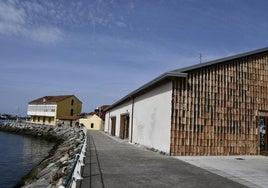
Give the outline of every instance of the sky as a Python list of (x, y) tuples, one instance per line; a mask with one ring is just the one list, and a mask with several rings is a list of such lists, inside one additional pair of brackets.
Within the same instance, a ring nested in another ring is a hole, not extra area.
[(27, 114), (27, 108), (28, 102), (43, 96), (56, 95), (76, 95), (83, 103), (83, 112), (89, 112), (102, 105), (111, 104), (165, 72), (200, 63), (200, 53), (202, 62), (208, 61), (258, 49), (268, 46), (268, 1), (264, 0), (145, 0), (9, 0), (0, 0), (0, 113), (9, 113), (23, 116)]

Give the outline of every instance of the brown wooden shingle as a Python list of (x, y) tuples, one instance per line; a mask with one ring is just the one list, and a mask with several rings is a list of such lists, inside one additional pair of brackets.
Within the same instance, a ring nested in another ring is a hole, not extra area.
[(268, 52), (260, 54), (252, 54), (248, 57), (239, 56), (239, 58), (228, 59), (227, 63), (222, 62), (214, 64), (209, 64), (209, 66), (201, 66), (185, 69), (189, 76), (184, 80), (173, 80), (173, 97), (171, 137), (171, 155), (250, 155), (259, 153), (258, 127), (257, 120), (259, 111), (268, 111)]

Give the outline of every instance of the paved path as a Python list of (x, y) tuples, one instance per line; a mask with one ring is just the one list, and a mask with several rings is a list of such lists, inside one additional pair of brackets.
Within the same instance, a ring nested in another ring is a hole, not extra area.
[(89, 131), (89, 142), (87, 150), (86, 165), (83, 172), (83, 180), (81, 184), (81, 188), (132, 188), (148, 187), (157, 188), (168, 187), (172, 188), (176, 187), (181, 188), (195, 187), (202, 188), (243, 188), (245, 186), (228, 179), (212, 173), (169, 156), (165, 156), (155, 152), (150, 151), (146, 149), (132, 145), (123, 141), (108, 136), (101, 132), (95, 131)]
[(252, 188), (268, 188), (268, 157), (262, 156), (197, 156), (193, 157), (187, 156), (179, 156), (178, 159), (182, 160), (191, 164), (202, 168), (219, 175), (235, 181)]

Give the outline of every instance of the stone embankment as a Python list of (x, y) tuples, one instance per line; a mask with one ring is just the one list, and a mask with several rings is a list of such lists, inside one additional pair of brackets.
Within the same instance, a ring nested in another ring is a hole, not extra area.
[(27, 175), (23, 179), (17, 186), (18, 187), (30, 188), (39, 187), (47, 187), (51, 188), (58, 187), (64, 183), (69, 174), (70, 174), (77, 155), (80, 151), (83, 142), (85, 138), (84, 132), (81, 128), (75, 127), (77, 128), (51, 126), (25, 123), (16, 123), (6, 123), (0, 126), (0, 130), (12, 132), (18, 134), (23, 134), (30, 135), (35, 137), (39, 137), (55, 142), (55, 146), (51, 150), (47, 157), (35, 168)]

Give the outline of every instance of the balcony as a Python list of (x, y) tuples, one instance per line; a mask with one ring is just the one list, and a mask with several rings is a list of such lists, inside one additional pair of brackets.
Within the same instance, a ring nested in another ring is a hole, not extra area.
[(56, 115), (56, 111), (57, 105), (28, 105), (28, 108), (27, 115), (34, 116), (42, 116), (55, 117)]

